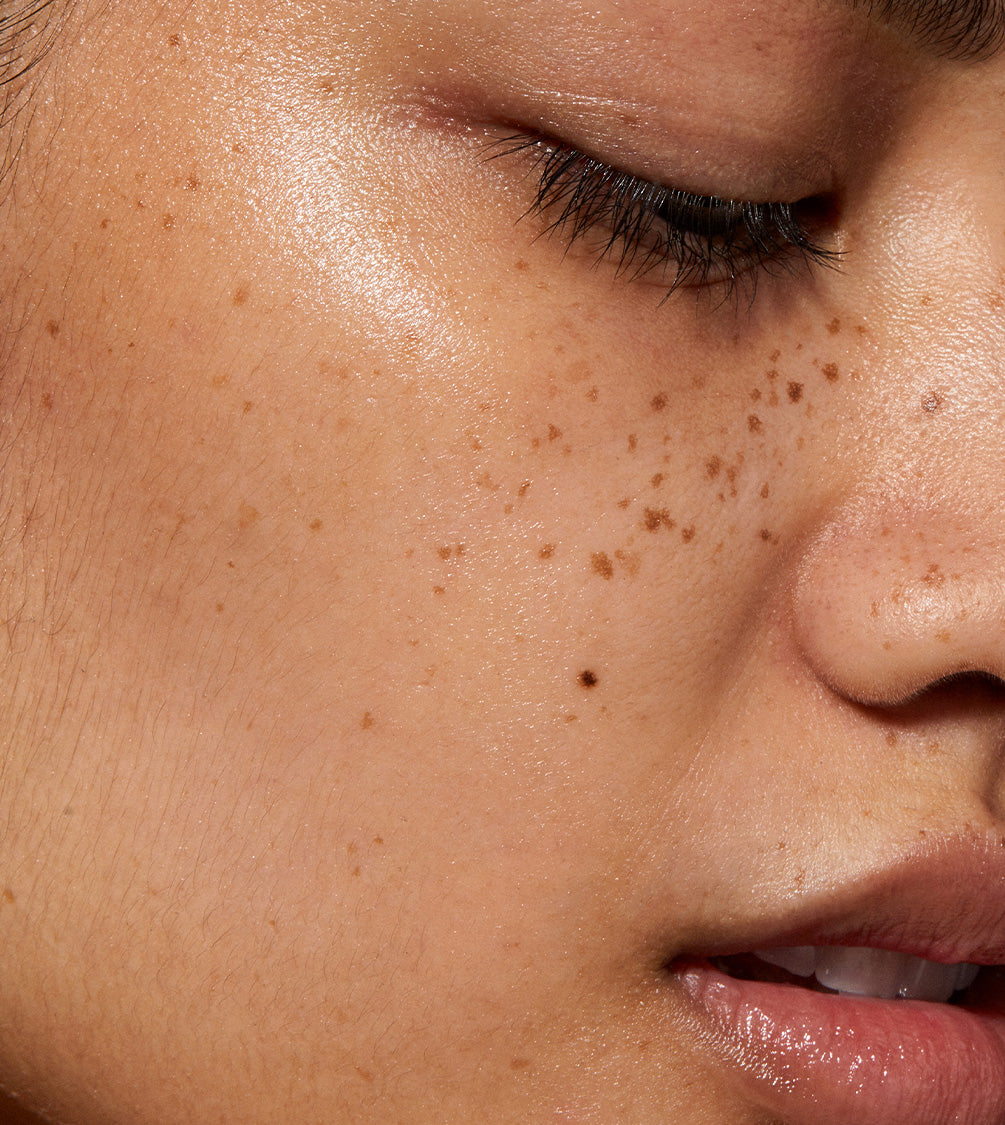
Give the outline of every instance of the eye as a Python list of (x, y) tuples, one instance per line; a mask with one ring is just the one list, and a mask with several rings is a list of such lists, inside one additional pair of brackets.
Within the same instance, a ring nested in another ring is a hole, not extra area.
[(666, 287), (666, 297), (678, 289), (719, 288), (727, 298), (743, 281), (752, 300), (759, 277), (792, 271), (799, 267), (837, 266), (839, 253), (813, 240), (810, 231), (826, 225), (828, 204), (824, 197), (811, 197), (795, 202), (755, 202), (700, 195), (652, 182), (613, 167), (564, 143), (519, 133), (494, 144), (492, 156), (528, 156), (538, 184), (530, 211), (544, 219), (546, 232), (562, 237), (569, 246), (580, 244), (597, 260), (613, 260), (617, 274), (631, 280), (646, 279)]

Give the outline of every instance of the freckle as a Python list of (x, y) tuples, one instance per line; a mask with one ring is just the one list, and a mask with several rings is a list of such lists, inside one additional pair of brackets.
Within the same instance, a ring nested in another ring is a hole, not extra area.
[(761, 433), (763, 429), (763, 424), (757, 415), (750, 414), (747, 419), (748, 430), (752, 433)]
[(653, 412), (662, 412), (665, 408), (667, 404), (667, 398), (665, 394), (661, 392), (656, 395), (651, 399), (650, 406)]
[(760, 538), (764, 541), (768, 542), (772, 541), (773, 535), (771, 531), (767, 529), (761, 529), (759, 533)]
[(751, 401), (755, 402), (760, 400), (762, 396), (762, 391), (758, 388), (754, 388), (750, 393), (750, 397)]
[(99, 228), (103, 230), (107, 229), (111, 221), (107, 218), (103, 218), (99, 224)]
[(445, 592), (444, 587), (437, 585), (433, 586), (433, 591), (434, 595), (438, 596), (442, 596)]
[(922, 399), (922, 407), (927, 412), (933, 413), (938, 411), (942, 404), (943, 400), (941, 396), (934, 392), (928, 392)]
[(323, 524), (321, 519), (316, 518), (310, 522), (308, 526), (311, 531), (316, 532), (322, 528)]
[(768, 483), (764, 483), (761, 488), (760, 493), (761, 498), (764, 499), (768, 498), (770, 491)]
[(366, 1083), (371, 1084), (375, 1081), (375, 1076), (372, 1071), (356, 1066), (355, 1071)]
[(598, 399), (598, 390), (596, 387), (592, 387), (588, 393), (587, 391), (586, 398), (590, 401), (595, 403)]
[(242, 502), (239, 507), (238, 512), (238, 526), (244, 530), (256, 523), (260, 518), (259, 513), (256, 508), (246, 502)]
[(172, 47), (177, 47), (180, 45), (181, 39), (180, 35), (176, 33), (172, 33), (168, 38), (168, 44)]
[(722, 468), (722, 459), (718, 456), (714, 456), (705, 461), (705, 471), (708, 479), (715, 479), (719, 474)]
[(615, 551), (615, 557), (624, 567), (630, 576), (634, 577), (638, 573), (640, 566), (638, 557), (635, 553), (624, 551), (619, 549)]
[(834, 363), (828, 363), (822, 366), (822, 371), (827, 381), (834, 382), (838, 380), (839, 376), (839, 371), (837, 365)]
[(570, 723), (574, 722), (578, 720), (578, 716), (574, 714), (568, 714), (564, 717), (566, 723)]
[(170, 214), (165, 214), (162, 218), (162, 225), (165, 230), (170, 230), (174, 228), (175, 224), (175, 218)]
[(651, 479), (651, 486), (654, 488), (658, 488), (662, 483), (664, 479), (664, 474), (660, 473), (656, 473)]
[(951, 639), (951, 633), (947, 630), (942, 630), (936, 633), (936, 640), (944, 644), (950, 643)]
[(827, 324), (826, 329), (829, 334), (836, 335), (841, 331), (841, 322), (839, 318), (836, 317)]
[(932, 300), (931, 296), (928, 294), (923, 294), (920, 299), (921, 306), (928, 306), (931, 304)]
[(54, 403), (52, 394), (48, 392), (44, 392), (41, 398), (42, 407), (48, 412), (52, 410)]
[(361, 729), (366, 730), (371, 729), (374, 725), (375, 721), (371, 712), (367, 711), (364, 715), (360, 723)]
[(218, 602), (215, 606), (216, 613), (221, 614), (224, 610), (224, 604)]
[(513, 505), (514, 504), (510, 503), (505, 504), (503, 509), (504, 515), (508, 515), (512, 514), (513, 510)]
[(796, 403), (801, 400), (803, 392), (803, 384), (798, 382), (792, 381), (788, 383), (787, 390), (789, 402)]
[(510, 1062), (510, 1069), (515, 1070), (521, 1070), (530, 1066), (530, 1060), (525, 1058), (513, 1058)]
[(627, 443), (628, 451), (633, 452), (637, 449), (637, 436), (633, 434), (628, 435)]
[(643, 520), (643, 525), (648, 531), (653, 532), (658, 531), (660, 527), (664, 526), (669, 530), (675, 526), (675, 522), (670, 517), (667, 509), (656, 509), (648, 507), (644, 509)]
[(6, 903), (13, 904), (16, 900), (15, 896), (11, 888), (6, 887), (3, 892), (3, 898)]
[(234, 307), (240, 307), (246, 304), (249, 296), (249, 288), (245, 285), (240, 285), (234, 292), (232, 298), (232, 303)]
[(892, 643), (889, 641), (884, 641), (882, 646), (885, 651), (890, 651), (892, 648)]
[(243, 404), (242, 411), (244, 414), (248, 414), (253, 408), (254, 404), (250, 401), (246, 400)]
[(609, 557), (603, 552), (598, 552), (591, 555), (591, 562), (592, 570), (606, 580), (612, 579), (614, 572), (614, 567)]
[(553, 424), (549, 424), (548, 431), (548, 438), (549, 442), (555, 441), (562, 436), (562, 431)]
[(450, 546), (441, 546), (438, 550), (438, 554), (441, 559), (444, 560), (448, 560), (452, 552)]
[(890, 747), (897, 745), (899, 741), (899, 735), (895, 732), (891, 731), (886, 733), (885, 740)]
[(779, 375), (778, 369), (772, 368), (766, 372), (766, 377), (769, 381), (773, 381), (777, 379)]
[(201, 185), (200, 181), (194, 174), (190, 174), (185, 181), (185, 190), (196, 191), (200, 189)]
[(60, 327), (59, 323), (54, 320), (49, 320), (46, 325), (46, 330), (50, 336), (54, 338), (58, 334)]
[(684, 543), (689, 543), (694, 539), (696, 531), (695, 527), (692, 525), (681, 530), (681, 538)]
[(871, 608), (870, 615), (875, 618), (879, 616), (879, 607), (877, 602), (873, 601), (871, 604)]
[(584, 670), (578, 677), (580, 684), (585, 688), (592, 688), (597, 685), (598, 679), (595, 673), (590, 670)]
[(773, 364), (777, 363), (778, 359), (780, 358), (781, 352), (779, 349), (775, 349), (769, 356), (769, 361)]
[(631, 500), (627, 498), (621, 500), (617, 502), (617, 507), (622, 510), (626, 510), (631, 504)]
[(541, 547), (538, 553), (538, 557), (542, 559), (549, 559), (553, 557), (555, 550), (554, 544), (546, 544)]

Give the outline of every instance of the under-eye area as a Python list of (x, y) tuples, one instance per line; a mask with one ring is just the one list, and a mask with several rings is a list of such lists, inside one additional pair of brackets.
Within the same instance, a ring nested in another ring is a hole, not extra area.
[(543, 232), (564, 242), (567, 250), (577, 246), (596, 264), (610, 262), (617, 277), (630, 282), (644, 281), (663, 288), (667, 297), (679, 289), (718, 290), (724, 300), (742, 287), (751, 301), (761, 277), (778, 277), (840, 264), (840, 253), (827, 243), (836, 219), (836, 200), (823, 194), (792, 201), (749, 201), (700, 194), (644, 179), (562, 142), (530, 133), (513, 133), (489, 146), (489, 158), (516, 158), (529, 167), (535, 197), (526, 215), (543, 224)]

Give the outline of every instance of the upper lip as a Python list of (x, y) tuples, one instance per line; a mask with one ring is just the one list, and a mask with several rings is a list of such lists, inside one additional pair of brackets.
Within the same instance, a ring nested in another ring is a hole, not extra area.
[(837, 945), (879, 948), (949, 964), (963, 962), (982, 965), (1005, 964), (1005, 836), (997, 832), (975, 833), (925, 838), (914, 851), (882, 869), (844, 883), (825, 894), (811, 894), (793, 910), (787, 903), (784, 918), (755, 922), (710, 944), (681, 951), (686, 956), (714, 957), (780, 946)]

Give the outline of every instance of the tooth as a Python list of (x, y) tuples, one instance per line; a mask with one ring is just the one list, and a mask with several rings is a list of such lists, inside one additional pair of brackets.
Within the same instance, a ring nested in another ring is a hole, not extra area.
[(943, 1002), (949, 999), (955, 989), (959, 966), (942, 964), (918, 958), (911, 958), (914, 964), (905, 968), (898, 994), (905, 999), (918, 999)]
[(900, 988), (905, 955), (884, 950), (861, 947), (846, 947), (835, 946), (818, 948), (816, 975), (819, 982), (836, 991), (860, 995), (891, 999), (897, 996)]
[(954, 986), (954, 990), (962, 990), (970, 987), (973, 983), (980, 971), (980, 966), (964, 963), (962, 963), (956, 966), (957, 972), (957, 977)]
[(925, 959), (878, 949), (834, 946), (818, 948), (816, 975), (818, 981), (827, 987), (841, 992), (890, 999), (897, 997), (939, 1002), (947, 1001), (956, 990), (970, 986), (977, 974), (977, 967), (964, 964), (943, 964)]
[(813, 975), (816, 965), (816, 949), (812, 946), (801, 946), (799, 947), (788, 947), (772, 948), (754, 951), (754, 956), (768, 963), (784, 969), (798, 976), (807, 977)]

